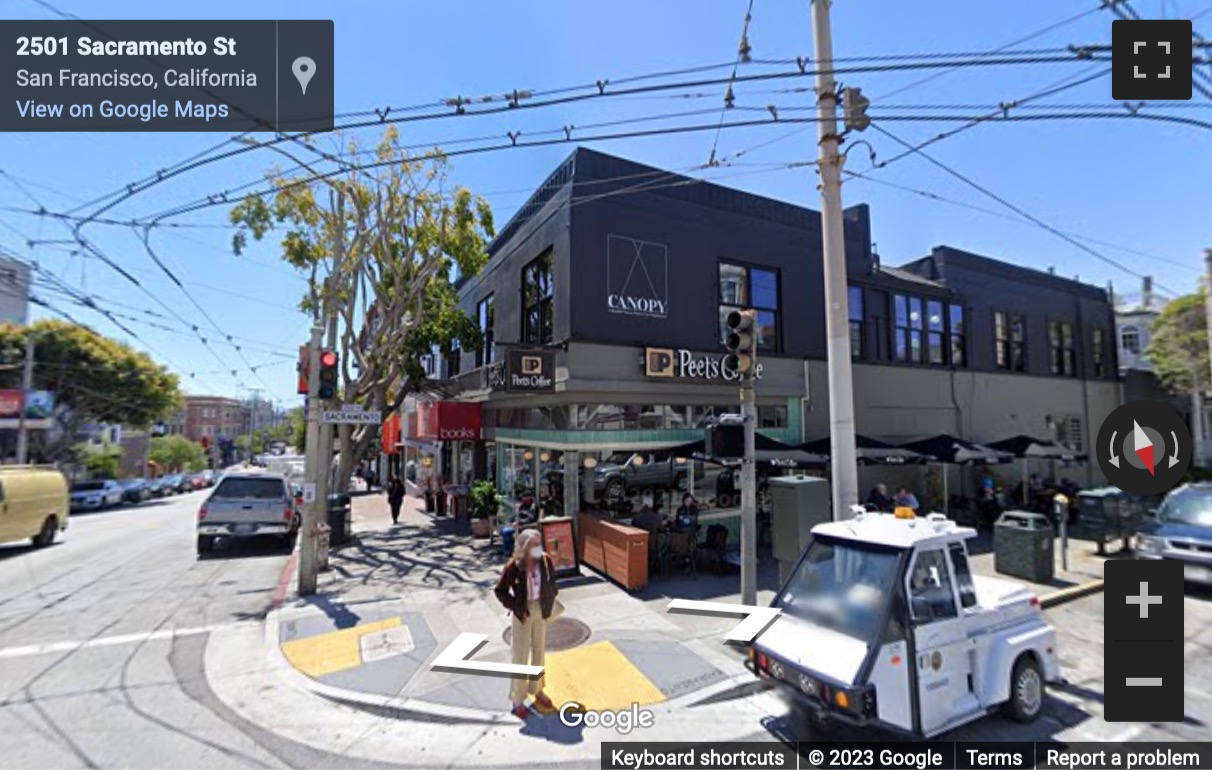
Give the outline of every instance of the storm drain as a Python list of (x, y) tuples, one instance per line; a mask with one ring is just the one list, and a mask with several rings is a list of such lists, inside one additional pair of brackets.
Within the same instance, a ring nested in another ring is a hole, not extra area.
[[(584, 644), (591, 637), (591, 631), (588, 625), (581, 621), (566, 617), (560, 617), (553, 621), (548, 621), (546, 637), (546, 650), (551, 651), (557, 651), (570, 649)], [(503, 638), (506, 644), (512, 644), (512, 627), (504, 629)]]

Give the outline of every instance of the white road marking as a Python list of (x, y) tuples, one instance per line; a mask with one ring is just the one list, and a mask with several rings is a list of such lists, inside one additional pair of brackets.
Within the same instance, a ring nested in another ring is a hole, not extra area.
[(0, 648), (0, 659), (34, 656), (71, 651), (86, 648), (113, 646), (202, 634), (229, 627), (234, 624), (223, 624), (211, 626), (169, 629), (111, 636), (79, 641), (64, 641), (5, 648)]

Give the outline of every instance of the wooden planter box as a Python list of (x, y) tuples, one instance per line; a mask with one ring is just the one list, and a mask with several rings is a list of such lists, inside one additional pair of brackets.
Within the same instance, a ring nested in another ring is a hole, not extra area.
[(646, 587), (648, 576), (649, 533), (644, 530), (615, 523), (595, 514), (581, 514), (579, 518), (578, 541), (581, 562), (600, 572), (629, 590), (638, 590)]

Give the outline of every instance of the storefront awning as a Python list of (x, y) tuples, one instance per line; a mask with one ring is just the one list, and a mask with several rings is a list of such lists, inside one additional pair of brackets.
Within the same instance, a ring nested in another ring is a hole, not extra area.
[(418, 438), (440, 441), (480, 441), (482, 434), (482, 412), (480, 403), (474, 402), (443, 401), (441, 402), (424, 402), (418, 405)]

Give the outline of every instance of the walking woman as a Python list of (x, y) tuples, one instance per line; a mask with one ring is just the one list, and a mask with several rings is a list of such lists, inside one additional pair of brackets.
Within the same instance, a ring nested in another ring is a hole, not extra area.
[[(507, 562), (495, 590), (496, 597), (512, 615), (512, 660), (514, 664), (544, 666), (547, 623), (555, 610), (557, 603), (553, 564), (542, 548), (539, 534), (534, 528), (521, 531), (516, 541), (513, 557)], [(514, 677), (511, 682), (510, 695), (513, 715), (525, 721), (530, 713), (525, 703), (527, 693), (533, 696), (535, 705), (545, 711), (554, 711), (554, 704), (543, 691), (544, 676), (534, 678)]]
[(393, 476), (389, 482), (387, 494), (393, 524), (398, 524), (401, 508), (405, 495), (405, 487), (398, 476)]

